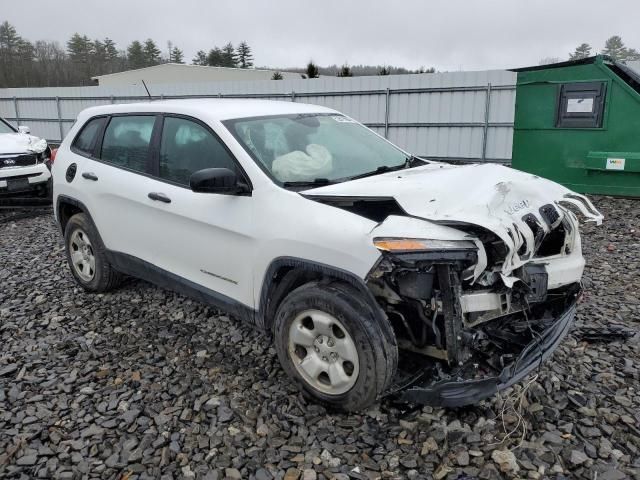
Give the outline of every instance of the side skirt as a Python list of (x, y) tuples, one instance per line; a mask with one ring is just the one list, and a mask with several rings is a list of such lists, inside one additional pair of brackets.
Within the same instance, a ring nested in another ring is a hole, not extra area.
[(256, 311), (250, 307), (229, 297), (209, 289), (138, 258), (124, 253), (106, 250), (106, 254), (109, 262), (115, 269), (125, 274), (148, 281), (160, 287), (180, 293), (192, 298), (202, 303), (210, 305), (251, 324), (256, 324)]

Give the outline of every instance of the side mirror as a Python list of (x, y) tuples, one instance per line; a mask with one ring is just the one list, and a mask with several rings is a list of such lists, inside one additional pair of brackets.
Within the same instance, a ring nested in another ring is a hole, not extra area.
[(249, 193), (250, 189), (247, 184), (239, 180), (236, 174), (228, 168), (209, 168), (197, 171), (192, 174), (190, 178), (190, 187), (192, 191), (202, 193), (212, 193), (234, 195)]
[(22, 126), (18, 126), (18, 132), (22, 134), (30, 134), (30, 129), (28, 126), (20, 125)]

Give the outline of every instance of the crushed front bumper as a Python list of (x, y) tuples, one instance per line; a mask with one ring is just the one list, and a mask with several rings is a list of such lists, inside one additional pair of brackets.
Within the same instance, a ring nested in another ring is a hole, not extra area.
[(576, 303), (574, 299), (555, 319), (551, 325), (543, 331), (531, 342), (526, 346), (513, 362), (503, 368), (499, 375), (477, 379), (461, 380), (450, 379), (433, 382), (428, 372), (416, 380), (409, 386), (391, 395), (399, 402), (416, 403), (444, 407), (459, 407), (476, 403), (518, 382), (543, 363), (554, 351), (568, 332), (573, 323), (576, 309)]

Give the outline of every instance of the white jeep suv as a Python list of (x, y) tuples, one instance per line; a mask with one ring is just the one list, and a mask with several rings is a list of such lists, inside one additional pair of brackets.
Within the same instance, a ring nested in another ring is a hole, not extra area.
[(406, 153), (351, 118), (324, 107), (288, 102), (221, 99), (168, 101), (96, 107), (83, 111), (58, 151), (54, 169), (54, 212), (64, 235), (69, 266), (77, 282), (89, 292), (103, 292), (117, 286), (123, 274), (139, 277), (221, 308), (272, 334), (283, 369), (305, 392), (321, 402), (349, 410), (361, 409), (385, 395), (400, 401), (449, 406), (472, 404), (518, 381), (550, 355), (572, 325), (584, 266), (577, 217), (600, 223), (603, 218), (587, 199), (547, 180), (494, 164), (456, 166), (423, 160)]

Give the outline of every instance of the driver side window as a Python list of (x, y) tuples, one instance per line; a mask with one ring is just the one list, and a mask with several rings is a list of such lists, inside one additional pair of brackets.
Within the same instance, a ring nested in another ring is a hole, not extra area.
[(207, 129), (198, 123), (187, 119), (175, 117), (165, 117), (160, 147), (159, 174), (160, 178), (188, 187), (190, 177), (194, 172), (207, 168), (227, 168), (237, 173), (235, 162), (220, 140)]

